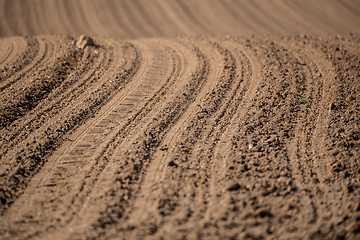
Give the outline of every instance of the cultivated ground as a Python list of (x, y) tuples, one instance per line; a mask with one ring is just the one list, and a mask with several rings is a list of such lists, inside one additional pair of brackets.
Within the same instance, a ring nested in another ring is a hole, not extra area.
[[(305, 1), (265, 0), (249, 1), (224, 0), (194, 1), (125, 1), (64, 1), (50, 0), (28, 1), (0, 0), (0, 239), (360, 239), (360, 4), (357, 0)], [(82, 33), (94, 38), (94, 43), (83, 48), (76, 47), (77, 38)]]

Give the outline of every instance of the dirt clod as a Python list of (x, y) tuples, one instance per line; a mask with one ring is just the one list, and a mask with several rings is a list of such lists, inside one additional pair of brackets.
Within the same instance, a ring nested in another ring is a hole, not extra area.
[(235, 191), (241, 189), (241, 185), (239, 183), (236, 183), (232, 184), (229, 188), (228, 186), (228, 191)]
[(90, 47), (95, 46), (95, 44), (93, 40), (93, 39), (88, 36), (85, 35), (81, 35), (77, 40), (75, 44), (77, 48), (82, 50), (89, 46)]

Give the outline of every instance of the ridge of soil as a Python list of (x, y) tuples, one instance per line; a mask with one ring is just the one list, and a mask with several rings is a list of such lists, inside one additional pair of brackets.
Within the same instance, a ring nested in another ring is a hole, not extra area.
[[(177, 239), (246, 238), (338, 238), (355, 239), (359, 233), (360, 206), (357, 200), (360, 192), (359, 173), (359, 99), (359, 35), (345, 35), (322, 38), (309, 36), (241, 38), (237, 37), (211, 38), (143, 39), (127, 41), (95, 39), (95, 46), (79, 50), (75, 48), (74, 39), (67, 37), (53, 37), (15, 38), (24, 53), (2, 65), (1, 115), (1, 176), (0, 193), (1, 203), (0, 232), (3, 239), (12, 238), (75, 239), (82, 238), (159, 239), (163, 237)], [(30, 45), (34, 45), (34, 51), (26, 50)]]
[(268, 239), (360, 239), (360, 5), (358, 0), (190, 0), (130, 0), (39, 0), (35, 1), (13, 0), (0, 0), (0, 239)]

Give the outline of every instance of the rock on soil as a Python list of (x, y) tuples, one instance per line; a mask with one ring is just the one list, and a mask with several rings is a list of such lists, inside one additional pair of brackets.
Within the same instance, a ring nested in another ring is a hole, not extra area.
[(81, 49), (85, 49), (85, 47), (90, 46), (95, 46), (93, 39), (85, 35), (81, 35), (77, 40), (75, 45), (76, 45), (77, 48), (83, 50)]

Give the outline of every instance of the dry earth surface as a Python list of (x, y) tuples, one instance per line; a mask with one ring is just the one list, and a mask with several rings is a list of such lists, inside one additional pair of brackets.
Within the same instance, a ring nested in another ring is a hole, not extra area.
[[(131, 1), (61, 0), (0, 0), (0, 239), (360, 239), (360, 2), (356, 0), (292, 0), (247, 1), (225, 0), (194, 1), (136, 0)], [(82, 42), (76, 39), (82, 34), (92, 37), (93, 42), (85, 37)]]

